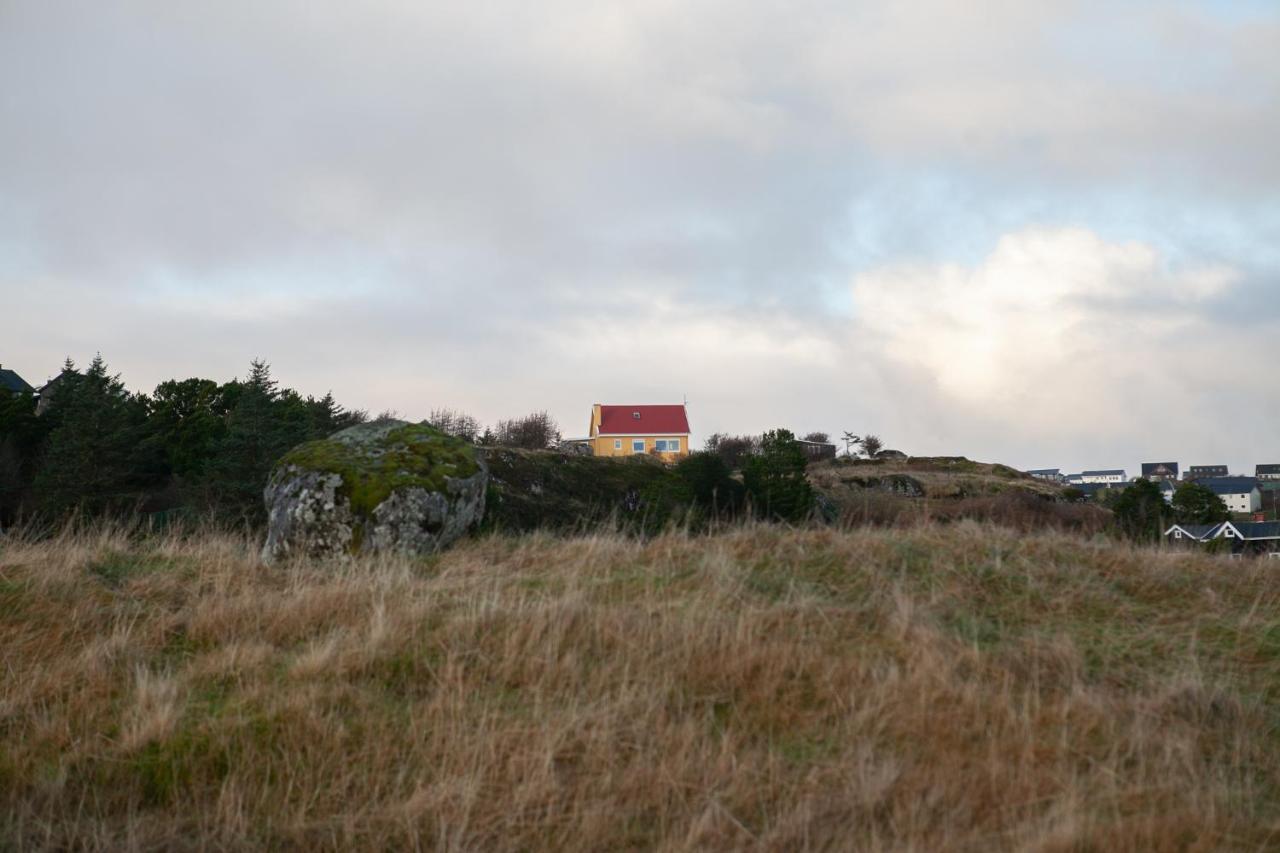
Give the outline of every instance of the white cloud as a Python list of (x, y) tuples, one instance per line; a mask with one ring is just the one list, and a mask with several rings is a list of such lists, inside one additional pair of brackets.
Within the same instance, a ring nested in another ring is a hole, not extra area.
[(907, 394), (938, 397), (956, 426), (997, 425), (1003, 441), (1087, 442), (1103, 430), (1116, 445), (1142, 441), (1201, 440), (1221, 422), (1221, 414), (1195, 405), (1210, 390), (1235, 400), (1242, 411), (1275, 408), (1275, 401), (1258, 397), (1250, 368), (1263, 354), (1265, 333), (1214, 322), (1207, 309), (1236, 286), (1240, 276), (1230, 268), (1169, 269), (1152, 247), (1138, 243), (1110, 243), (1084, 228), (1027, 229), (1004, 236), (988, 257), (975, 265), (895, 266), (857, 274), (851, 286), (857, 313), (855, 337), (866, 351), (928, 385), (904, 388)]

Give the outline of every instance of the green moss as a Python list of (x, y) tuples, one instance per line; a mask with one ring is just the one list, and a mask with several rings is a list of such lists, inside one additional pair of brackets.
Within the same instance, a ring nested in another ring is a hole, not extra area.
[(346, 498), (355, 514), (366, 517), (395, 490), (418, 487), (435, 492), (446, 491), (448, 478), (467, 478), (479, 471), (473, 448), (463, 440), (449, 436), (431, 426), (407, 424), (390, 430), (381, 436), (370, 436), (367, 441), (344, 440), (342, 435), (299, 445), (284, 456), (276, 467), (295, 466), (302, 469), (338, 474), (343, 481), (339, 491)]

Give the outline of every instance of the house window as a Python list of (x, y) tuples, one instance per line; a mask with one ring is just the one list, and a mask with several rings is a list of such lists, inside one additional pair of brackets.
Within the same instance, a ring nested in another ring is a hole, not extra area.
[(632, 453), (644, 454), (645, 450), (645, 443), (643, 439), (634, 439), (632, 442)]
[(622, 447), (622, 439), (615, 439), (614, 444), (614, 449), (619, 451)]
[(655, 441), (655, 449), (660, 452), (679, 452), (680, 448), (680, 443), (679, 439), (660, 439)]

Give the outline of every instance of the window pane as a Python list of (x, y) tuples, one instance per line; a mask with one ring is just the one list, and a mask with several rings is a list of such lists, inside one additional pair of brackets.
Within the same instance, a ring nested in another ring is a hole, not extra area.
[(645, 445), (644, 440), (633, 440), (632, 444), (633, 452), (638, 453), (643, 453), (645, 449)]
[(680, 449), (680, 439), (672, 439), (669, 443), (669, 450), (673, 452), (678, 452)]

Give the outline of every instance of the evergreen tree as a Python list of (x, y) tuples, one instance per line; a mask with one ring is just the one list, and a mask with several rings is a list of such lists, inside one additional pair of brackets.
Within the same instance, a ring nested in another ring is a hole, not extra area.
[(1166, 502), (1160, 489), (1154, 482), (1143, 479), (1135, 482), (1123, 491), (1112, 505), (1116, 527), (1125, 535), (1135, 540), (1152, 542), (1158, 541), (1173, 520), (1173, 508)]
[(36, 472), (36, 462), (42, 445), (48, 431), (48, 420), (35, 416), (36, 400), (30, 392), (11, 395), (0, 391), (0, 527), (12, 523), (18, 515)]
[(1184, 524), (1213, 524), (1230, 520), (1230, 513), (1224, 501), (1209, 488), (1193, 481), (1181, 483), (1172, 499), (1172, 508), (1177, 522)]
[(814, 504), (814, 494), (805, 474), (807, 457), (789, 430), (779, 429), (765, 433), (761, 440), (760, 452), (747, 458), (743, 466), (744, 484), (758, 511), (765, 517), (788, 521), (800, 521), (809, 516)]
[(216, 443), (203, 480), (205, 501), (223, 520), (235, 523), (260, 523), (264, 518), (262, 494), (274, 462), (293, 446), (306, 439), (309, 420), (305, 408), (301, 407), (301, 418), (294, 413), (296, 393), (282, 402), (276, 381), (271, 377), (269, 365), (260, 360), (253, 360), (248, 378), (236, 386), (228, 396), (236, 401), (228, 413), (225, 433)]
[(77, 507), (91, 514), (132, 509), (163, 476), (163, 468), (146, 441), (146, 406), (142, 400), (128, 394), (118, 376), (109, 375), (100, 354), (83, 375), (65, 371), (50, 415), (57, 421), (50, 434), (34, 487), (41, 510), (56, 515)]
[(149, 418), (153, 440), (157, 442), (173, 473), (181, 480), (196, 478), (203, 472), (218, 442), (225, 433), (227, 412), (218, 383), (207, 379), (192, 378), (181, 381), (171, 380), (158, 385), (150, 401)]

